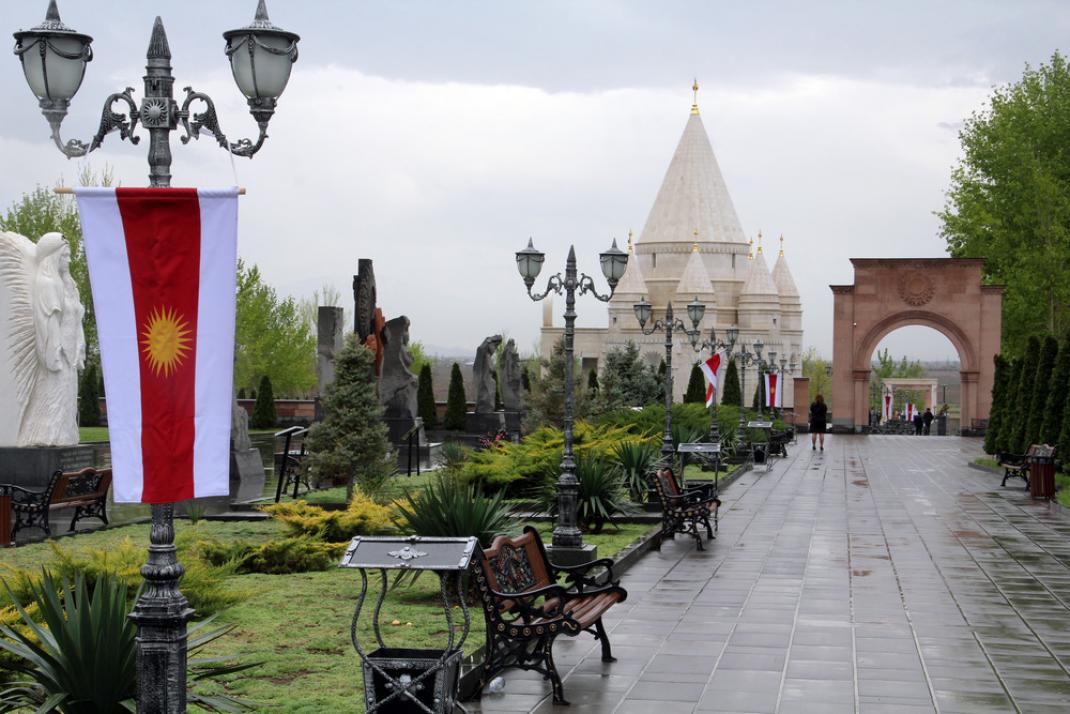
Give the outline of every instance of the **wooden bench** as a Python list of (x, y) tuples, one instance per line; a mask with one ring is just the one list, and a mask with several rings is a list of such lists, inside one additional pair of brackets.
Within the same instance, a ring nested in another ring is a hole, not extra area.
[(13, 519), (11, 538), (13, 542), (18, 531), (25, 528), (41, 528), (48, 536), (52, 535), (49, 520), (51, 510), (74, 507), (74, 512), (69, 530), (73, 532), (79, 519), (91, 517), (100, 519), (107, 525), (106, 500), (112, 477), (112, 470), (87, 468), (76, 472), (64, 472), (60, 470), (54, 472), (44, 490), (37, 491), (14, 485), (3, 486), (10, 494)]
[(656, 546), (659, 550), (663, 540), (666, 536), (674, 540), (676, 533), (687, 534), (695, 538), (698, 550), (704, 550), (701, 537), (700, 526), (706, 529), (708, 541), (715, 538), (710, 521), (711, 515), (716, 522), (721, 500), (707, 487), (688, 489), (682, 489), (671, 469), (659, 469), (651, 476), (657, 496), (662, 505), (662, 529), (657, 537)]
[(1006, 483), (1009, 478), (1016, 477), (1022, 478), (1025, 482), (1025, 487), (1029, 489), (1029, 480), (1027, 456), (1007, 453), (998, 453), (997, 465), (1004, 469), (1004, 475), (1001, 483), (1001, 487), (1005, 487)]
[(551, 682), (554, 704), (566, 704), (562, 683), (552, 656), (553, 643), (559, 635), (577, 636), (584, 632), (592, 633), (601, 643), (602, 661), (615, 662), (601, 617), (611, 606), (626, 599), (627, 593), (613, 576), (613, 560), (606, 558), (575, 566), (555, 566), (549, 560), (538, 532), (528, 525), (520, 537), (497, 536), (490, 548), (484, 550), (480, 565), (475, 568), (476, 580), (482, 602), (487, 631), (483, 663), (478, 684), (471, 697), (478, 697), (486, 684), (505, 668), (512, 667), (539, 672)]

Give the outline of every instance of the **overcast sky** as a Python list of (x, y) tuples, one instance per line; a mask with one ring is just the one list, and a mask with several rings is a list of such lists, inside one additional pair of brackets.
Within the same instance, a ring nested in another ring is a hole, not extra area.
[[(300, 297), (329, 282), (348, 295), (358, 257), (374, 258), (383, 312), (410, 316), (413, 339), (450, 352), (472, 353), (485, 335), (505, 331), (526, 351), (535, 345), (542, 308), (526, 299), (512, 255), (531, 236), (547, 256), (547, 273), (562, 269), (569, 244), (575, 244), (582, 270), (598, 275), (597, 253), (632, 229), (640, 232), (688, 115), (693, 77), (698, 77), (703, 119), (746, 233), (786, 236), (786, 252), (803, 300), (805, 343), (831, 355), (832, 301), (828, 285), (852, 282), (849, 257), (944, 256), (936, 219), (959, 148), (957, 132), (965, 116), (983, 107), (992, 87), (1019, 78), (1025, 65), (1046, 61), (1070, 33), (1070, 2), (965, 2), (461, 2), (269, 0), (272, 21), (302, 36), (300, 57), (259, 156), (232, 161), (209, 139), (183, 146), (173, 134), (174, 185), (242, 185), (249, 189), (241, 204), (240, 255), (257, 264), (278, 291)], [(59, 0), (65, 23), (94, 37), (95, 57), (63, 129), (65, 137), (89, 138), (96, 129), (103, 97), (130, 85), (141, 95), (144, 55), (154, 14), (164, 15), (179, 91), (188, 84), (215, 97), (223, 129), (233, 140), (256, 129), (229, 74), (220, 33), (251, 21), (255, 1)], [(15, 57), (0, 63), (0, 206), (7, 206), (37, 183), (73, 182), (82, 163), (67, 161), (54, 147)], [(96, 170), (108, 164), (125, 186), (146, 183), (145, 142), (135, 147), (112, 134), (88, 162)], [(907, 328), (887, 340), (894, 353), (929, 359), (955, 357), (949, 341), (927, 328)], [(5, 32), (38, 24), (46, 1), (4, 2), (0, 17)], [(586, 296), (578, 300), (579, 325), (604, 326), (605, 306)]]

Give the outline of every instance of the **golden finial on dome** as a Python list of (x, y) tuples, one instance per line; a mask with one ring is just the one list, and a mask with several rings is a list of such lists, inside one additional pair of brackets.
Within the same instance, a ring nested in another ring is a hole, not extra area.
[(780, 234), (779, 239), (780, 247), (779, 252), (779, 256), (782, 257), (784, 256), (784, 251), (783, 247), (784, 243), (784, 238), (783, 234)]
[(693, 252), (699, 252), (698, 239), (699, 232), (696, 227), (693, 231), (693, 235), (694, 239), (693, 244)]
[(752, 237), (748, 242), (748, 260), (753, 260), (754, 256), (753, 249), (754, 244), (754, 240)]
[(691, 108), (691, 115), (699, 115), (699, 109), (697, 103), (697, 93), (699, 89), (699, 85), (695, 77), (692, 88), (694, 96), (693, 104)]
[(762, 233), (760, 229), (757, 235), (758, 240), (757, 255), (763, 255), (763, 249), (761, 244), (762, 240)]
[(628, 234), (627, 247), (627, 251), (628, 255), (632, 255), (633, 251), (633, 231), (629, 228)]

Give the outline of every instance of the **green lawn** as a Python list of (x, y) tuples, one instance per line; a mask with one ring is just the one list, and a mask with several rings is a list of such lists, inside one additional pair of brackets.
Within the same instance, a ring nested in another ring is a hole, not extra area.
[(994, 470), (998, 470), (999, 468), (998, 462), (996, 459), (985, 457), (974, 459), (974, 463), (982, 467)]
[[(225, 685), (229, 693), (257, 702), (257, 712), (362, 712), (360, 663), (349, 639), (350, 618), (359, 593), (360, 581), (358, 571), (335, 569), (326, 571), (286, 575), (236, 575), (227, 577), (227, 587), (244, 594), (245, 599), (220, 614), (216, 622), (235, 625), (235, 629), (205, 652), (207, 656), (240, 654), (247, 660), (264, 662), (260, 667), (233, 676)], [(414, 585), (394, 588), (383, 606), (384, 637), (390, 646), (426, 648), (445, 644), (445, 621), (438, 603), (438, 585), (436, 579), (426, 574)], [(217, 539), (267, 540), (280, 532), (280, 525), (272, 520), (256, 522), (224, 522), (202, 521), (196, 525), (180, 520), (175, 528), (180, 534), (190, 529)], [(63, 549), (109, 551), (128, 538), (147, 545), (149, 525), (137, 524), (58, 540)], [(584, 538), (599, 545), (599, 556), (612, 556), (654, 527), (646, 524), (626, 524)], [(28, 569), (50, 560), (52, 551), (46, 542), (0, 551), (0, 562)], [(464, 648), (469, 653), (481, 646), (484, 636), (481, 612), (474, 610), (472, 634)], [(362, 643), (372, 639), (370, 626), (362, 621)], [(552, 525), (546, 523), (539, 528), (548, 542)], [(206, 691), (222, 684), (197, 684)]]
[[(703, 471), (698, 464), (688, 464), (684, 470), (684, 476), (685, 480), (711, 480), (713, 477), (713, 471)], [(723, 478), (739, 469), (741, 465), (737, 464), (730, 464), (728, 465), (722, 465), (721, 469), (719, 473), (720, 478)]]
[(108, 427), (79, 427), (80, 434), (79, 438), (81, 443), (108, 441)]

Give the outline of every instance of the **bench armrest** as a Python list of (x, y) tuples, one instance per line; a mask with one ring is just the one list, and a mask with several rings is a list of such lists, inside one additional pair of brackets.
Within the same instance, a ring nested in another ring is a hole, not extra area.
[[(512, 605), (509, 609), (516, 612), (520, 619), (528, 621), (537, 617), (556, 617), (562, 614), (560, 611), (564, 603), (572, 596), (566, 588), (560, 585), (555, 584), (517, 593), (511, 593), (498, 591), (488, 586), (488, 591), (494, 599), (501, 601), (511, 601)], [(529, 603), (540, 597), (544, 597), (548, 599), (557, 598), (558, 602), (553, 608), (547, 609), (542, 605), (534, 606)]]
[[(615, 584), (618, 580), (613, 573), (614, 560), (609, 558), (602, 558), (590, 562), (571, 566), (561, 566), (551, 565), (555, 575), (564, 574), (567, 583), (575, 588), (575, 594), (589, 594), (591, 590), (585, 590), (584, 587), (601, 587), (604, 583)], [(589, 571), (599, 567), (605, 567), (605, 582), (601, 582), (601, 574), (593, 577), (588, 576)]]

